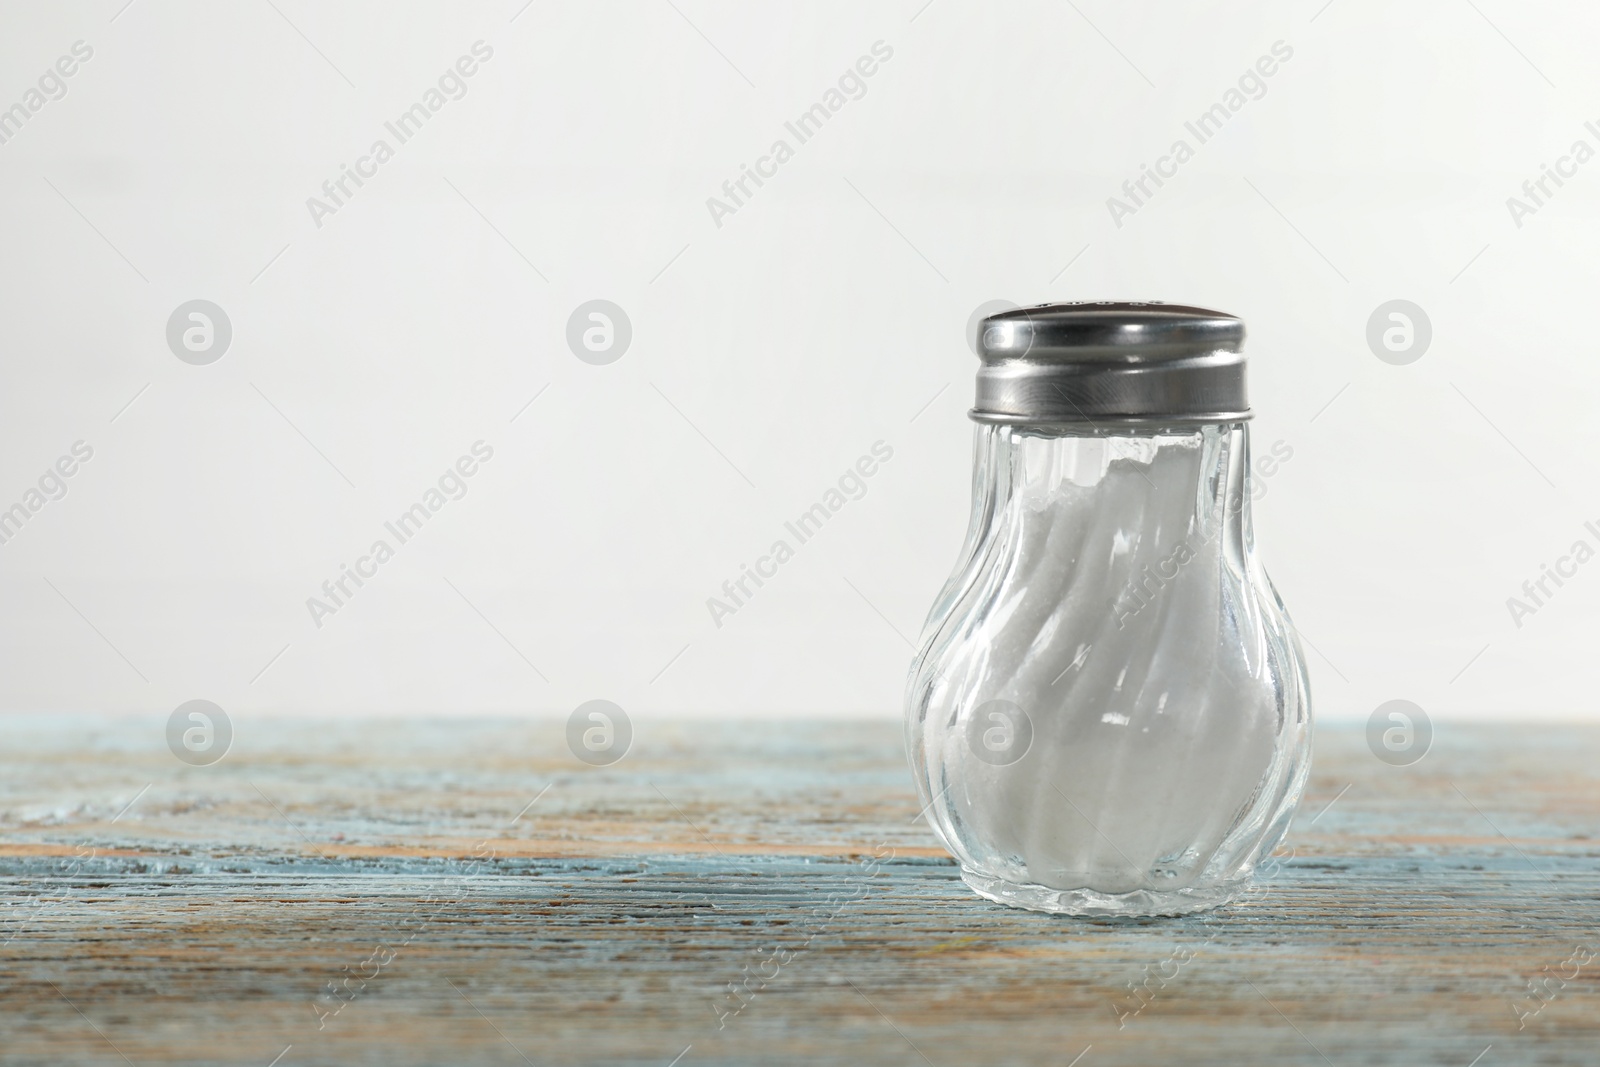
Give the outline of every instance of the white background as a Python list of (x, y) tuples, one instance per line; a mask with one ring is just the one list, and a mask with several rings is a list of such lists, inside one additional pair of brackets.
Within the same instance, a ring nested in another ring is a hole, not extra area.
[[(1600, 562), (1591, 563), (1518, 629), (1505, 601), (1600, 519), (1593, 418), (1600, 395), (1593, 341), (1597, 160), (1518, 228), (1505, 202), (1600, 120), (1599, 15), (1584, 5), (1453, 0), (1198, 4), (896, 2), (740, 4), (706, 0), (421, 4), (103, 2), (0, 5), (0, 108), (12, 105), (79, 39), (94, 55), (0, 152), (0, 508), (14, 504), (80, 438), (95, 456), (0, 552), (0, 709), (160, 712), (201, 696), (237, 714), (557, 714), (601, 696), (640, 716), (898, 715), (908, 648), (965, 532), (973, 359), (962, 332), (980, 302), (1147, 297), (1221, 307), (1247, 319), (1257, 449), (1282, 439), (1295, 450), (1257, 508), (1257, 541), (1309, 648), (1317, 713), (1362, 720), (1382, 700), (1411, 698), (1437, 718), (1598, 718)], [(495, 458), (335, 616), (315, 627), (305, 601), (481, 438)], [(734, 617), (715, 627), (705, 603), (880, 438), (895, 454), (853, 501)], [(480, 39), (494, 58), (335, 215), (316, 227), (305, 204)], [(1294, 55), (1157, 196), (1118, 228), (1105, 204), (1279, 40)], [(716, 226), (705, 204), (880, 39), (894, 56), (738, 213)], [(1434, 325), (1431, 349), (1408, 367), (1381, 363), (1364, 340), (1372, 309), (1396, 297), (1421, 304)], [(633, 345), (608, 367), (580, 363), (563, 340), (572, 309), (600, 297), (627, 309)], [(168, 315), (195, 297), (224, 307), (235, 336), (220, 362), (191, 367), (166, 347)]]

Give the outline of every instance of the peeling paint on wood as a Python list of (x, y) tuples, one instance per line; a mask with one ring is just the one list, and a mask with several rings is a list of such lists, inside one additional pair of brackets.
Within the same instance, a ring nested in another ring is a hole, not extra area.
[(1246, 904), (1186, 919), (1078, 921), (1005, 909), (972, 896), (920, 821), (895, 724), (639, 724), (632, 753), (610, 769), (585, 768), (566, 752), (559, 724), (243, 721), (231, 755), (208, 769), (180, 765), (165, 749), (159, 722), (34, 718), (8, 720), (0, 781), (0, 1064), (335, 1064), (703, 1064), (787, 1063), (988, 1064), (1342, 1064), (1597, 1063), (1600, 1053), (1600, 730), (1577, 727), (1442, 727), (1423, 762), (1395, 769), (1370, 756), (1358, 729), (1319, 730), (1312, 781), (1282, 869)]

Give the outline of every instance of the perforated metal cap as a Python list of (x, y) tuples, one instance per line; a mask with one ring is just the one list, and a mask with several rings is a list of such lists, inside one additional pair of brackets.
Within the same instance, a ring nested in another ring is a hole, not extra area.
[(1242, 421), (1250, 417), (1245, 378), (1244, 323), (1236, 316), (1203, 308), (1162, 303), (1101, 301), (1049, 304), (1005, 311), (982, 320), (977, 347), (982, 364), (977, 375), (976, 403), (970, 415), (977, 421), (1047, 425), (1158, 424)]

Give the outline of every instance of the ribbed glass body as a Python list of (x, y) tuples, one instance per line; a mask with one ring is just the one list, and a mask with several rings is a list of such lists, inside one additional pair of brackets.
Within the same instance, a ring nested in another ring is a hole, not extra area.
[(1286, 831), (1309, 771), (1310, 705), (1304, 661), (1283, 606), (1253, 551), (1248, 428), (1238, 423), (1109, 433), (981, 424), (977, 427), (971, 523), (958, 565), (931, 610), (910, 676), (906, 708), (909, 753), (929, 820), (976, 892), (998, 902), (1044, 911), (1120, 915), (1176, 914), (1221, 904), (1239, 892)]

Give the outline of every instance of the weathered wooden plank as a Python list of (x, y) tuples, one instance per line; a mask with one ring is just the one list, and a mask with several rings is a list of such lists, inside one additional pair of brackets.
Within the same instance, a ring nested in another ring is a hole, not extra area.
[(26, 721), (9, 730), (0, 778), (0, 1063), (267, 1063), (292, 1044), (280, 1063), (618, 1063), (716, 1063), (998, 1063), (1095, 1064), (1414, 1063), (1503, 1063), (1592, 1063), (1600, 1058), (1600, 729), (1446, 728), (1419, 765), (1393, 769), (1372, 758), (1357, 730), (1321, 730), (1310, 796), (1291, 840), (1296, 855), (1247, 904), (1188, 919), (1082, 921), (1013, 911), (974, 898), (921, 825), (893, 724), (682, 725), (642, 729), (627, 760), (604, 771), (579, 766), (554, 728), (505, 724), (262, 723), (245, 730), (229, 759), (209, 768), (182, 767), (140, 723)]

